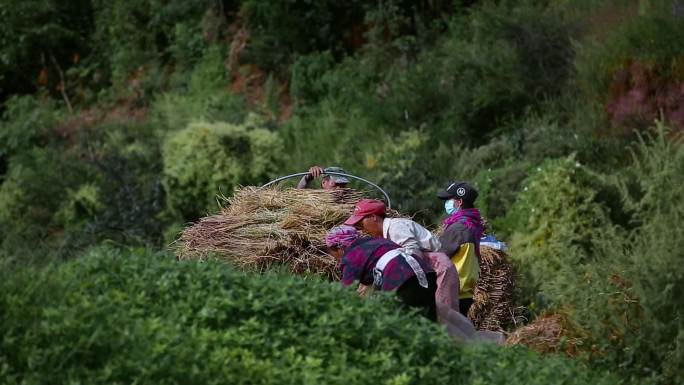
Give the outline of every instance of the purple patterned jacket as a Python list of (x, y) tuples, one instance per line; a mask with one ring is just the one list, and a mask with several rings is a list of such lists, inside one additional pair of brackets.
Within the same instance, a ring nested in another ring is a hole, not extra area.
[[(356, 280), (365, 285), (373, 285), (373, 271), (379, 259), (387, 252), (401, 247), (388, 239), (363, 237), (356, 240), (347, 248), (342, 258), (340, 263), (342, 274), (342, 283), (346, 286), (353, 284)], [(383, 281), (381, 290), (386, 291), (391, 291), (396, 289), (409, 279), (415, 275), (409, 264), (402, 257), (397, 257), (390, 261), (386, 266), (383, 272)], [(419, 263), (426, 274), (434, 271), (429, 264), (424, 261), (421, 256), (414, 256)]]

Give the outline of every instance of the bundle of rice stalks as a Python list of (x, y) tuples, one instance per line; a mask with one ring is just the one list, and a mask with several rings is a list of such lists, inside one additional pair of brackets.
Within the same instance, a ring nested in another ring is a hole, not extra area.
[(363, 197), (363, 193), (349, 189), (324, 190), (310, 189), (289, 189), (244, 187), (231, 198), (225, 198), (220, 213), (203, 218), (183, 231), (176, 245), (179, 259), (206, 259), (212, 257), (230, 262), (240, 267), (262, 271), (272, 265), (286, 265), (295, 274), (320, 274), (332, 279), (337, 279), (339, 274), (335, 260), (325, 252), (324, 236), (330, 228), (341, 223), (350, 216), (357, 201)]
[(506, 341), (506, 345), (523, 344), (536, 351), (542, 353), (563, 353), (571, 357), (577, 356), (582, 342), (582, 338), (578, 337), (579, 333), (577, 333), (575, 328), (571, 327), (566, 317), (560, 314), (546, 314), (537, 318), (529, 324), (518, 329), (509, 336)]
[(514, 267), (508, 262), (504, 251), (482, 246), (480, 250), (481, 255), (480, 274), (473, 296), (474, 302), (468, 313), (468, 317), (478, 330), (502, 331), (518, 322), (519, 313), (515, 306), (514, 295), (515, 285), (514, 281), (515, 273)]

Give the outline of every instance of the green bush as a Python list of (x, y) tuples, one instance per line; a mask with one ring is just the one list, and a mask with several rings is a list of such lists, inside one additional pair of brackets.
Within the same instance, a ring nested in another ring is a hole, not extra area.
[[(73, 198), (69, 191), (92, 177), (90, 170), (76, 158), (74, 152), (64, 152), (58, 148), (50, 148), (43, 149), (34, 148), (11, 158), (9, 169), (0, 187), (0, 259), (7, 258), (12, 263), (30, 262), (33, 258), (47, 258), (62, 246), (63, 222), (66, 206), (70, 206)], [(41, 255), (44, 246), (51, 250), (50, 255)]]
[(177, 71), (173, 91), (159, 94), (152, 103), (150, 119), (160, 136), (184, 128), (193, 120), (221, 121), (236, 124), (242, 122), (246, 116), (246, 107), (242, 96), (230, 92), (227, 88), (230, 81), (225, 64), (226, 56), (225, 51), (220, 45), (213, 45), (206, 48), (191, 70), (185, 71)]
[(29, 150), (35, 145), (44, 144), (48, 142), (55, 125), (60, 122), (61, 114), (54, 102), (49, 99), (42, 100), (33, 96), (14, 96), (5, 102), (4, 109), (0, 123), (0, 156), (8, 157)]
[(558, 281), (549, 278), (558, 275), (560, 270), (593, 263), (598, 259), (594, 249), (599, 233), (611, 231), (612, 226), (605, 208), (596, 201), (599, 183), (595, 181), (600, 177), (594, 175), (572, 157), (563, 159), (548, 161), (538, 168), (523, 182), (524, 190), (519, 195), (506, 219), (512, 228), (511, 248), (512, 254), (521, 266), (520, 270), (524, 272), (524, 289), (543, 306), (550, 300), (556, 305), (561, 305), (561, 301), (548, 292), (554, 293), (561, 291), (558, 287)]
[[(166, 218), (161, 217), (165, 204), (165, 196), (161, 176), (163, 168), (160, 141), (150, 125), (135, 123), (114, 123), (100, 125), (94, 132), (84, 131), (82, 141), (78, 147), (84, 153), (93, 176), (72, 190), (80, 192), (84, 189), (91, 195), (91, 210), (82, 210), (63, 225), (70, 231), (71, 241), (82, 246), (88, 246), (106, 239), (125, 243), (131, 245), (159, 245)], [(69, 212), (72, 204), (68, 202)]]
[(586, 358), (598, 367), (616, 368), (623, 377), (639, 382), (651, 380), (657, 383), (670, 384), (682, 377), (681, 359), (684, 355), (682, 312), (682, 299), (684, 270), (681, 265), (682, 238), (678, 229), (684, 215), (682, 190), (675, 181), (684, 171), (684, 148), (679, 137), (670, 137), (660, 122), (657, 133), (644, 138), (634, 146), (634, 163), (611, 176), (595, 173), (570, 158), (547, 162), (522, 183), (527, 190), (522, 192), (505, 219), (513, 234), (511, 241), (511, 254), (520, 265), (522, 276), (518, 283), (522, 288), (524, 301), (534, 309), (562, 308), (585, 337), (583, 348)]
[(506, 2), (496, 4), (488, 3), (474, 7), (467, 15), (457, 14), (452, 17), (448, 31), (433, 49), (426, 50), (410, 65), (400, 60), (388, 68), (388, 75), (383, 81), (387, 88), (381, 104), (372, 106), (386, 123), (396, 128), (425, 125), (441, 139), (447, 138), (462, 145), (483, 144), (494, 131), (506, 127), (505, 121), (521, 116), (545, 98), (559, 95), (565, 89), (570, 72), (572, 53), (570, 42), (573, 30), (552, 7), (525, 2), (514, 5)]
[(120, 251), (109, 248), (99, 248), (80, 260), (42, 270), (27, 269), (0, 278), (0, 384), (82, 383), (97, 384), (125, 383), (288, 384), (363, 384), (372, 383), (395, 384), (508, 384), (512, 382), (531, 384), (612, 384), (616, 378), (588, 370), (580, 364), (560, 357), (542, 357), (521, 347), (501, 348), (489, 345), (459, 346), (450, 341), (445, 330), (416, 315), (400, 311), (389, 296), (365, 301), (339, 284), (299, 278), (284, 274), (249, 275), (236, 272), (218, 263), (177, 262), (171, 257), (138, 250)]
[(681, 138), (671, 139), (660, 122), (657, 133), (643, 138), (634, 148), (634, 163), (618, 181), (623, 193), (623, 204), (632, 214), (634, 228), (625, 236), (620, 239), (606, 237), (601, 243), (597, 258), (581, 270), (587, 279), (583, 284), (592, 295), (585, 299), (578, 294), (577, 285), (564, 291), (564, 301), (576, 308), (575, 321), (590, 332), (596, 351), (595, 360), (607, 366), (618, 367), (632, 377), (654, 377), (661, 383), (675, 383), (684, 376), (681, 364), (684, 353), (684, 320), (682, 308), (684, 304), (684, 268), (681, 263), (681, 251), (684, 245), (679, 227), (684, 217), (684, 198), (682, 190), (675, 182), (684, 172), (684, 149)]
[(217, 207), (216, 198), (217, 194), (231, 195), (234, 189), (240, 185), (259, 184), (274, 176), (282, 156), (282, 141), (278, 135), (261, 127), (253, 116), (241, 125), (200, 122), (192, 123), (185, 129), (172, 135), (165, 141), (162, 152), (164, 161), (163, 180), (168, 208), (181, 214), (185, 220), (194, 220), (208, 212), (215, 211)]
[(437, 198), (436, 194), (439, 189), (443, 188), (449, 177), (442, 172), (452, 164), (448, 160), (450, 151), (443, 147), (435, 150), (428, 141), (428, 136), (425, 132), (413, 130), (404, 132), (394, 139), (385, 143), (377, 152), (369, 155), (367, 161), (371, 174), (383, 188), (387, 191), (394, 203), (394, 208), (400, 211), (414, 215), (414, 219), (429, 225), (434, 225), (437, 218), (441, 216), (443, 212), (442, 201)]
[[(198, 52), (203, 43), (200, 33), (190, 38), (186, 30), (199, 32), (203, 15), (213, 6), (212, 2), (205, 0), (181, 1), (154, 1), (135, 1), (119, 2), (95, 1), (93, 5), (95, 30), (90, 38), (96, 54), (100, 54), (106, 58), (104, 69), (106, 74), (111, 74), (112, 83), (118, 88), (140, 67), (153, 67), (163, 64), (163, 60), (175, 59), (181, 68), (185, 68), (192, 61), (187, 57), (190, 52)], [(176, 57), (168, 57), (174, 53)]]

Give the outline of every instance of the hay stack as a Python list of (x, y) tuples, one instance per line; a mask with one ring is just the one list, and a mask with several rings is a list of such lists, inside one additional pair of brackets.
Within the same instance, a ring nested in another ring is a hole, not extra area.
[(363, 197), (362, 193), (349, 189), (324, 190), (312, 189), (287, 189), (246, 187), (241, 189), (231, 198), (227, 198), (220, 213), (203, 218), (183, 231), (176, 245), (179, 259), (204, 259), (212, 257), (231, 262), (240, 267), (262, 271), (274, 264), (286, 265), (295, 274), (316, 273), (335, 280), (339, 275), (336, 261), (324, 251), (324, 237), (328, 229), (343, 222), (353, 211), (355, 203)]
[(542, 353), (563, 353), (572, 358), (578, 354), (582, 340), (570, 325), (566, 318), (560, 314), (546, 314), (537, 318), (529, 324), (518, 329), (509, 336), (506, 341), (507, 346), (518, 344), (523, 344), (536, 351)]
[(514, 294), (515, 286), (514, 282), (515, 272), (512, 264), (508, 262), (505, 252), (487, 247), (480, 247), (481, 256), (480, 275), (474, 293), (474, 302), (468, 313), (468, 317), (478, 330), (502, 331), (508, 327), (517, 323), (518, 319), (517, 311), (514, 300)]

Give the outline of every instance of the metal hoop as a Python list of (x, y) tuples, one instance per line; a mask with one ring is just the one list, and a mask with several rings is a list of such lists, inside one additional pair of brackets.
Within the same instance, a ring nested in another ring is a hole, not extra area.
[[(384, 190), (374, 183), (367, 180), (363, 178), (349, 174), (334, 172), (323, 172), (323, 174), (328, 175), (332, 175), (348, 177), (359, 180), (368, 184), (379, 190), (384, 196), (386, 200), (388, 208), (391, 208), (391, 201), (388, 194)], [(295, 177), (299, 177), (310, 174), (307, 172), (302, 172), (280, 177), (265, 184), (260, 188), (264, 188), (281, 181)]]

